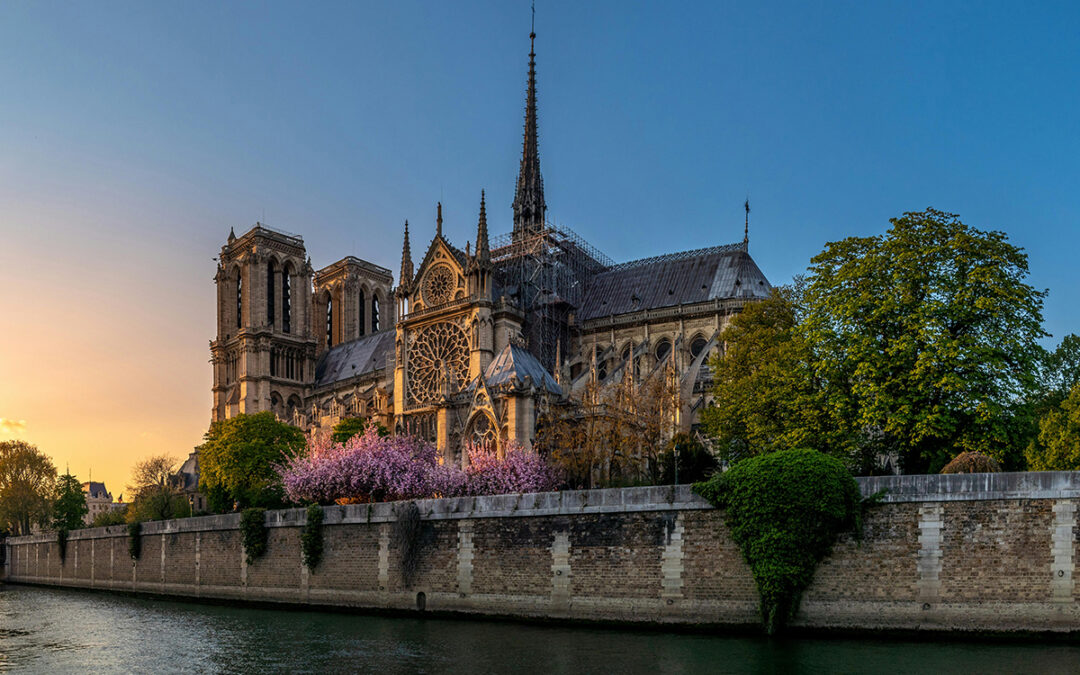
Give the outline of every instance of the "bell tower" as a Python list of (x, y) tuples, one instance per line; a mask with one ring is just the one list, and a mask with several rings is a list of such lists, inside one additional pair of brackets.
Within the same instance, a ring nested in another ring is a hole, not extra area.
[(294, 411), (301, 411), (305, 386), (314, 378), (315, 341), (310, 329), (312, 269), (301, 237), (277, 231), (257, 222), (251, 230), (238, 238), (232, 230), (221, 251), (215, 281), (217, 288), (217, 336), (210, 344), (213, 373), (213, 396), (212, 421), (269, 410), (285, 422), (293, 423)]

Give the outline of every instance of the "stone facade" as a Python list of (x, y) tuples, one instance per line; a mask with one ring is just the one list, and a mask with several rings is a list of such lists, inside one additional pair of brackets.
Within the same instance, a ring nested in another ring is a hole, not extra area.
[[(98, 588), (192, 597), (267, 601), (289, 604), (606, 621), (747, 625), (759, 622), (755, 583), (720, 514), (691, 493), (688, 486), (677, 486), (417, 501), (422, 517), (417, 574), (406, 584), (393, 530), (403, 503), (328, 507), (324, 523), (324, 560), (312, 571), (302, 566), (299, 539), (304, 510), (268, 512), (269, 546), (267, 554), (248, 566), (243, 555), (236, 514), (143, 524), (142, 555), (136, 562), (128, 558), (125, 526), (71, 532), (65, 564), (61, 566), (53, 533), (8, 539), (3, 578), (9, 582)], [(868, 511), (862, 540), (846, 534), (817, 571), (794, 624), (801, 628), (1080, 632), (1080, 609), (1072, 572), (1077, 553), (1075, 505), (1080, 496), (1080, 473), (1054, 474), (999, 474), (991, 485), (975, 486), (964, 476), (939, 476), (931, 492), (912, 493), (905, 477), (860, 479), (864, 495), (892, 485), (885, 503)]]
[(616, 264), (568, 229), (548, 223), (538, 143), (535, 49), (531, 49), (521, 161), (512, 208), (512, 232), (489, 238), (486, 206), (482, 190), (475, 239), (459, 249), (444, 235), (442, 205), (436, 207), (435, 232), (419, 264), (414, 266), (408, 222), (405, 226), (400, 273), (395, 287), (391, 270), (351, 256), (314, 271), (301, 238), (259, 224), (239, 238), (231, 233), (220, 254), (218, 272), (218, 334), (210, 346), (214, 371), (212, 420), (266, 410), (306, 430), (325, 429), (348, 415), (373, 419), (392, 431), (418, 434), (437, 444), (445, 460), (465, 463), (464, 441), (532, 446), (541, 412), (553, 406), (574, 406), (620, 386), (638, 387), (651, 379), (675, 382), (669, 433), (692, 430), (708, 398), (711, 384), (706, 359), (720, 350), (719, 333), (745, 303), (766, 297), (771, 287), (748, 253), (748, 219), (741, 242)]

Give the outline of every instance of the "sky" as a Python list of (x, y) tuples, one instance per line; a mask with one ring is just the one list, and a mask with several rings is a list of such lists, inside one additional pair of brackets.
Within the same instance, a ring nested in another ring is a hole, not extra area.
[[(215, 333), (214, 259), (232, 227), (239, 235), (257, 221), (303, 236), (316, 269), (351, 254), (398, 271), (403, 223), (408, 218), (418, 257), (434, 232), (435, 203), (443, 201), (446, 235), (461, 246), (474, 235), (481, 188), (492, 232), (509, 231), (523, 120), (530, 13), (528, 0), (477, 2), (8, 2), (0, 3), (0, 434), (34, 443), (81, 479), (104, 480), (115, 497), (125, 490), (134, 461), (163, 452), (182, 459), (198, 444), (209, 423), (211, 378), (208, 343)], [(891, 217), (933, 206), (982, 229), (1003, 231), (1029, 254), (1030, 284), (1050, 291), (1044, 310), (1049, 347), (1080, 328), (1080, 290), (1074, 264), (1080, 245), (1080, 6), (1075, 3), (921, 2), (540, 2), (536, 10), (540, 153), (550, 220), (573, 229), (616, 261), (741, 240), (744, 198), (751, 199), (750, 251), (773, 283), (790, 282), (830, 240), (883, 233)]]

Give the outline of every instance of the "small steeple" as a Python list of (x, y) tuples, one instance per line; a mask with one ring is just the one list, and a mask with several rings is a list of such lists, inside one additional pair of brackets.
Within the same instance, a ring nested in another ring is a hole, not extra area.
[(234, 228), (230, 227), (230, 233), (228, 239), (230, 242), (236, 239), (236, 234), (235, 236)]
[(442, 238), (442, 226), (443, 220), (442, 216), (441, 201), (437, 203), (437, 218), (436, 225), (437, 223), (436, 235), (438, 238)]
[(744, 203), (745, 213), (744, 238), (744, 248), (748, 248), (748, 223), (750, 208), (748, 197)]
[(528, 235), (544, 227), (546, 209), (538, 150), (535, 56), (534, 45), (536, 34), (531, 31), (530, 38), (529, 70), (522, 156), (513, 205), (514, 216), (513, 235)]
[(488, 263), (490, 260), (490, 252), (486, 216), (485, 193), (482, 189), (481, 197), (476, 244), (476, 258), (479, 263)]
[(408, 227), (408, 222), (406, 219), (404, 230), (404, 238), (399, 285), (404, 287), (411, 283), (414, 273)]

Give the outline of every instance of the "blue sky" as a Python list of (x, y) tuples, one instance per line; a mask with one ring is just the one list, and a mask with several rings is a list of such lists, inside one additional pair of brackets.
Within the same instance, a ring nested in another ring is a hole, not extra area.
[[(304, 236), (316, 268), (352, 253), (398, 271), (402, 221), (409, 219), (418, 257), (434, 230), (435, 202), (443, 200), (447, 236), (461, 244), (474, 235), (480, 189), (486, 189), (492, 231), (508, 231), (520, 145), (528, 53), (529, 3), (503, 1), (478, 3), (4, 2), (0, 8), (0, 288), (7, 316), (26, 328), (2, 344), (0, 366), (9, 376), (0, 394), (0, 418), (26, 419), (29, 438), (44, 407), (82, 406), (91, 420), (120, 414), (148, 429), (145, 445), (186, 453), (205, 428), (210, 403), (207, 341), (214, 333), (213, 259), (231, 226), (239, 233), (258, 220)], [(1030, 254), (1031, 284), (1051, 290), (1044, 310), (1051, 343), (1080, 328), (1080, 290), (1073, 262), (1080, 250), (1080, 85), (1080, 10), (1075, 3), (710, 2), (705, 4), (540, 1), (536, 17), (541, 159), (550, 218), (575, 230), (617, 261), (741, 239), (744, 197), (752, 200), (751, 252), (771, 281), (787, 283), (829, 240), (884, 232), (890, 217), (931, 206), (956, 213), (976, 227), (1003, 230)], [(83, 383), (69, 402), (43, 383)]]

